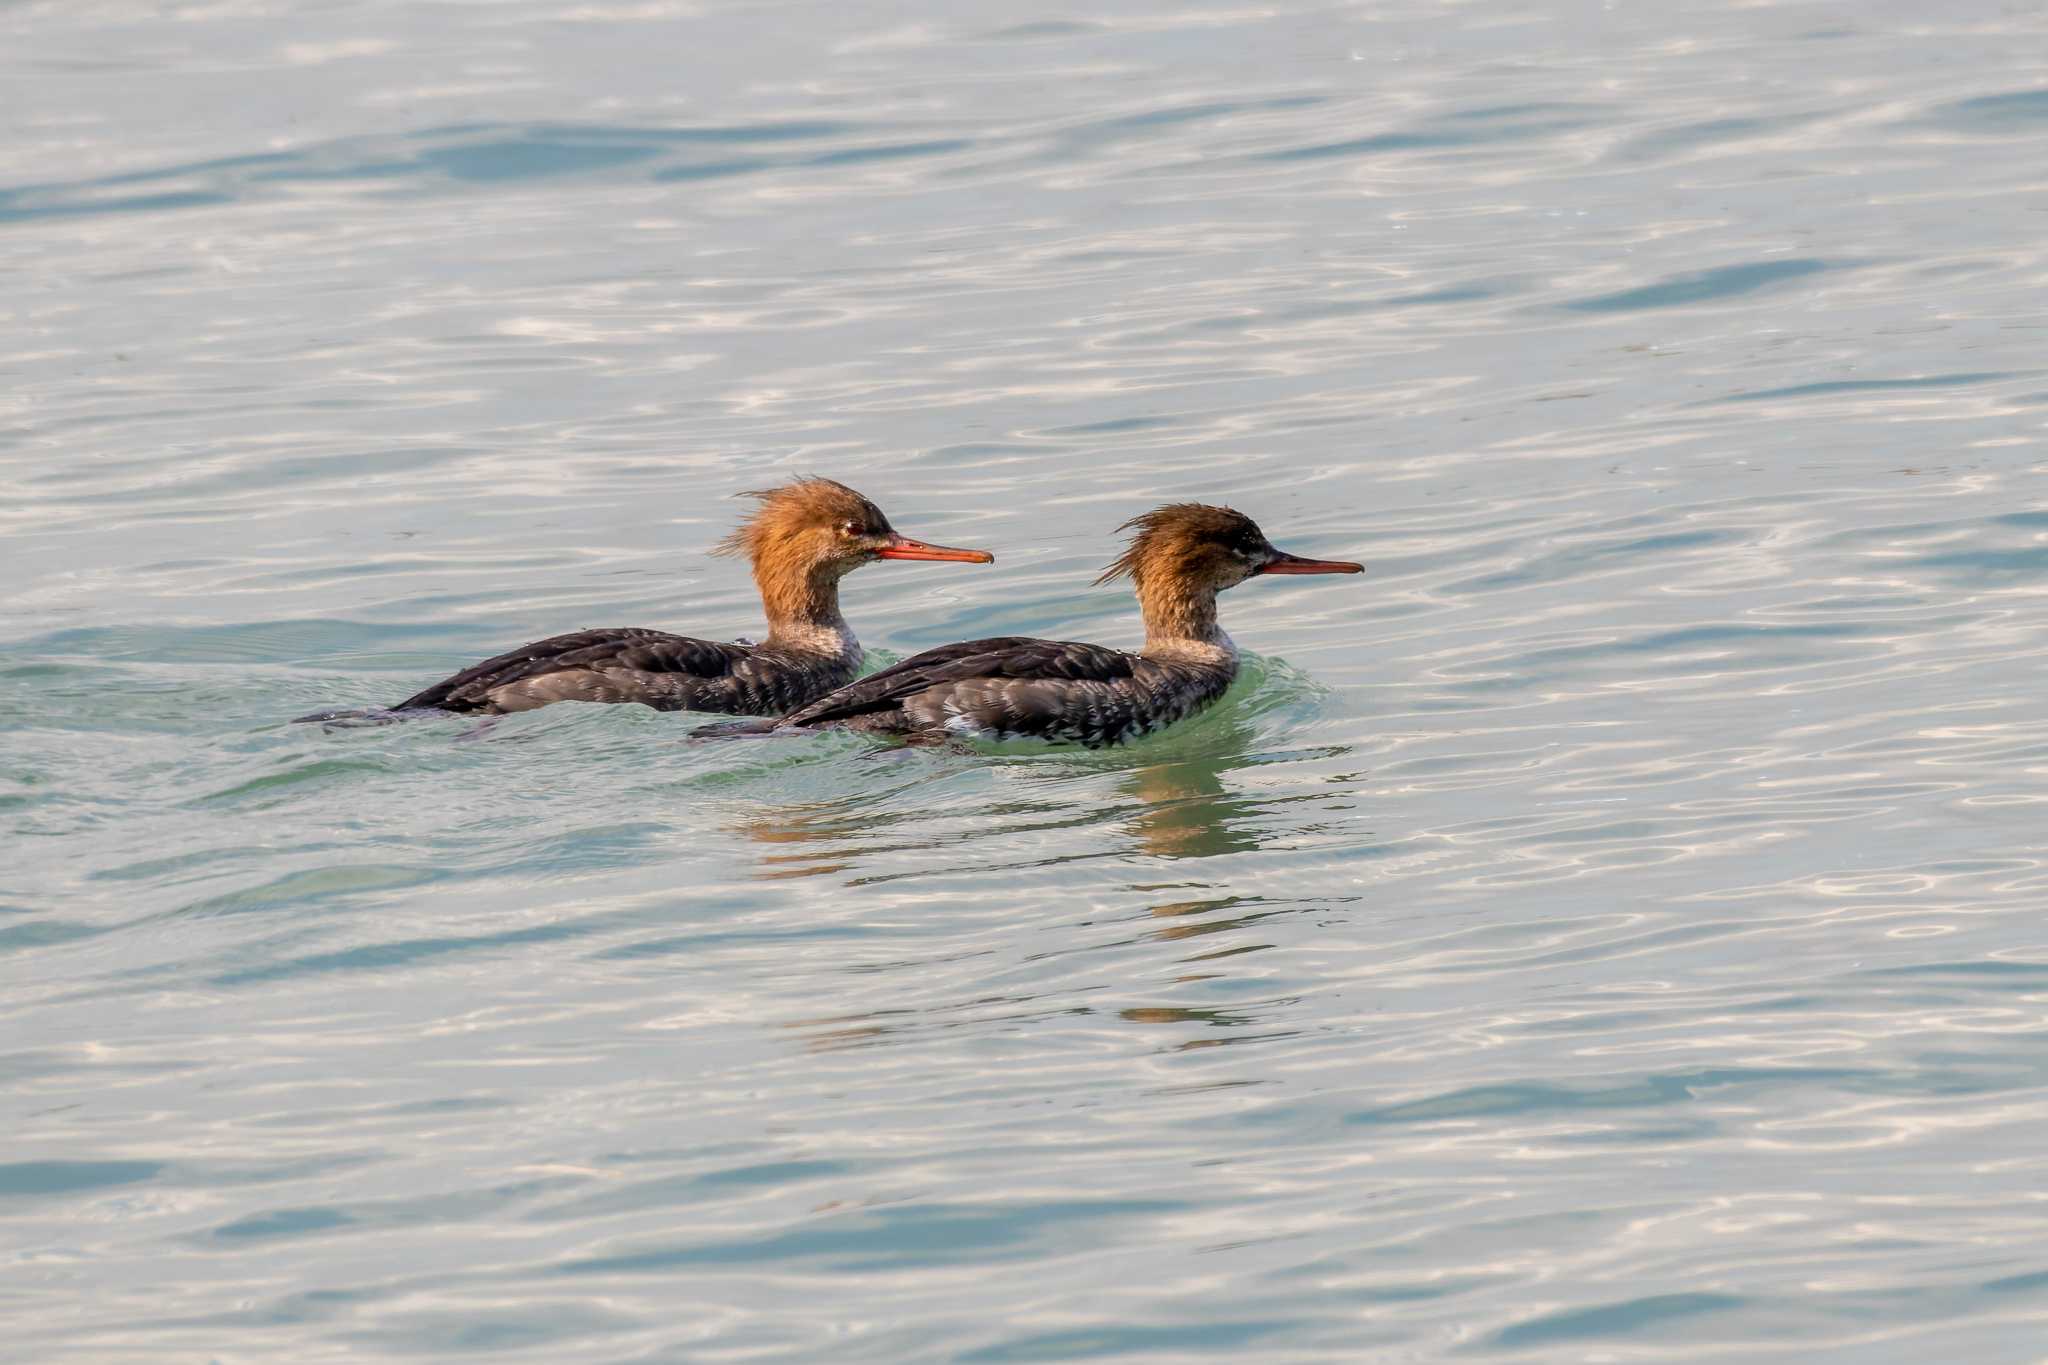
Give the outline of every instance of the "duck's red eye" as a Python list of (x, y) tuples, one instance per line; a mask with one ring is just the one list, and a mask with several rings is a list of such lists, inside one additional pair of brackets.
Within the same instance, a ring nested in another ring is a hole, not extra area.
[(859, 534), (861, 529), (857, 522), (849, 520), (842, 523), (839, 529), (843, 535), (851, 537)]

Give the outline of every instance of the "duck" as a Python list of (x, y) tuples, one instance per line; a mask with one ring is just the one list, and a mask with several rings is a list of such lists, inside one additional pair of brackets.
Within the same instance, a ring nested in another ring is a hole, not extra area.
[(913, 743), (1033, 739), (1096, 749), (1119, 745), (1188, 719), (1221, 698), (1239, 672), (1239, 649), (1218, 622), (1217, 596), (1251, 579), (1270, 576), (1359, 574), (1361, 563), (1305, 558), (1276, 548), (1252, 518), (1230, 507), (1187, 502), (1163, 505), (1125, 522), (1117, 531), (1132, 533), (1124, 552), (1096, 581), (1097, 586), (1129, 578), (1142, 610), (1146, 641), (1135, 653), (1098, 644), (1004, 636), (939, 646), (836, 688), (778, 718), (701, 727), (692, 735), (712, 739), (843, 729)]
[(494, 716), (527, 711), (559, 702), (633, 703), (664, 711), (686, 710), (743, 715), (783, 715), (855, 679), (863, 663), (863, 649), (840, 609), (839, 584), (849, 572), (879, 560), (993, 563), (991, 552), (933, 544), (900, 535), (877, 505), (849, 486), (828, 478), (811, 477), (744, 494), (759, 504), (711, 553), (748, 561), (769, 626), (761, 642), (720, 642), (638, 627), (589, 629), (550, 637), (486, 659), (383, 709), (313, 713), (300, 721), (395, 718), (424, 713)]

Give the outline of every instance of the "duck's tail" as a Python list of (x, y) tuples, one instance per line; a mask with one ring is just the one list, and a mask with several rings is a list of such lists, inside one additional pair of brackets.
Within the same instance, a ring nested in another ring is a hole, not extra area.
[(341, 709), (316, 712), (294, 717), (291, 723), (317, 723), (333, 728), (358, 728), (390, 725), (430, 716), (447, 716), (447, 712), (434, 708), (369, 707), (357, 709)]
[(690, 733), (691, 739), (725, 739), (766, 737), (777, 733), (781, 723), (777, 718), (759, 718), (715, 723), (694, 728)]

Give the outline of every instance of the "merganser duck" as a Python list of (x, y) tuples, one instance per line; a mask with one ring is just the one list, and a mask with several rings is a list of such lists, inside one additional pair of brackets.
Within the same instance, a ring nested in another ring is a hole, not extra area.
[(845, 685), (776, 720), (719, 724), (695, 730), (697, 736), (731, 736), (837, 728), (930, 743), (955, 737), (997, 741), (1027, 737), (1100, 748), (1118, 744), (1185, 719), (1224, 694), (1238, 670), (1238, 649), (1217, 622), (1216, 595), (1254, 576), (1362, 573), (1360, 563), (1305, 559), (1276, 549), (1250, 518), (1230, 508), (1181, 502), (1160, 507), (1118, 528), (1135, 532), (1125, 553), (1096, 580), (1098, 585), (1128, 575), (1134, 583), (1146, 626), (1146, 643), (1137, 654), (1092, 644), (1005, 637), (947, 645), (924, 652)]
[(764, 715), (782, 714), (851, 681), (858, 673), (864, 651), (841, 614), (838, 591), (842, 576), (875, 560), (993, 562), (989, 552), (935, 545), (901, 536), (872, 502), (848, 486), (822, 477), (746, 493), (761, 505), (711, 553), (749, 559), (770, 628), (762, 643), (720, 643), (643, 628), (592, 629), (551, 637), (478, 663), (380, 712), (327, 712), (301, 717), (305, 721), (388, 717), (410, 711), (435, 711), (487, 716), (529, 710), (560, 701), (642, 704), (657, 709)]

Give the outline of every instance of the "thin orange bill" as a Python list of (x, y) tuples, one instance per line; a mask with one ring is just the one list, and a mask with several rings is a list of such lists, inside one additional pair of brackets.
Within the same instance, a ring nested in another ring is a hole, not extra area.
[(876, 553), (878, 558), (911, 561), (948, 561), (985, 564), (993, 562), (994, 556), (986, 551), (942, 546), (920, 541), (898, 535)]
[(1306, 575), (1319, 574), (1353, 574), (1363, 572), (1363, 565), (1354, 562), (1307, 559), (1279, 551), (1277, 558), (1264, 565), (1256, 572), (1266, 574)]

